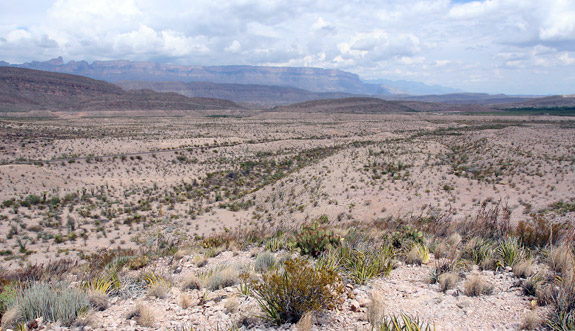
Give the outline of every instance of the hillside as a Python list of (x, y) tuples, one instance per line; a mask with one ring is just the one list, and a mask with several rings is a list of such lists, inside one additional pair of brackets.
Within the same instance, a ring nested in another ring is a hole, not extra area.
[(392, 101), (387, 101), (375, 98), (361, 97), (357, 97), (355, 98), (346, 98), (323, 100), (317, 100), (294, 104), (287, 106), (274, 107), (271, 111), (282, 112), (298, 112), (321, 113), (356, 113), (371, 114), (386, 113), (409, 112), (413, 112), (413, 109)]
[(503, 105), (497, 108), (544, 108), (567, 107), (575, 107), (575, 96), (571, 95), (559, 95), (555, 96), (551, 96), (531, 99), (520, 102), (509, 104)]
[(207, 98), (190, 98), (174, 93), (160, 93), (149, 90), (125, 91), (119, 87), (109, 83), (75, 75), (66, 74), (18, 68), (0, 67), (0, 111), (6, 112), (15, 111), (44, 110), (72, 110), (76, 111), (105, 110), (194, 110), (217, 109), (237, 109), (242, 108), (231, 101)]

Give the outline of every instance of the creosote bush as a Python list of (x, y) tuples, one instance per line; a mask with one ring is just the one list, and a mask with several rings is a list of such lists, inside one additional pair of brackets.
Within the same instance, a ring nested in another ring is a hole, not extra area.
[(336, 306), (337, 300), (343, 292), (344, 288), (339, 275), (333, 270), (321, 269), (315, 269), (303, 257), (285, 260), (283, 267), (273, 272), (264, 275), (261, 281), (253, 280), (249, 282), (251, 295), (255, 298), (266, 315), (265, 318), (279, 325), (286, 323), (297, 323), (306, 312), (327, 309), (332, 309)]

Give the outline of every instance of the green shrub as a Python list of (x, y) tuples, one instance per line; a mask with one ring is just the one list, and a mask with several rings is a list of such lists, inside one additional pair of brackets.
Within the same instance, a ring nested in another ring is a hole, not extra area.
[(28, 321), (41, 317), (46, 321), (53, 322), (59, 321), (63, 326), (70, 326), (76, 319), (79, 313), (88, 309), (89, 305), (89, 300), (87, 296), (76, 289), (70, 288), (66, 285), (62, 283), (54, 284), (37, 283), (24, 290), (19, 299), (17, 304), (21, 311), (23, 320)]
[(295, 235), (295, 247), (298, 248), (303, 255), (309, 255), (315, 258), (331, 247), (337, 246), (340, 242), (338, 237), (333, 232), (326, 229), (317, 220), (308, 225), (303, 225), (300, 231)]
[(279, 325), (286, 323), (297, 323), (304, 314), (309, 311), (317, 311), (323, 309), (333, 309), (339, 296), (343, 293), (343, 285), (336, 271), (324, 269), (315, 269), (305, 260), (300, 258), (285, 260), (283, 269), (264, 275), (262, 281), (253, 280), (249, 283), (250, 291), (266, 315), (265, 318)]

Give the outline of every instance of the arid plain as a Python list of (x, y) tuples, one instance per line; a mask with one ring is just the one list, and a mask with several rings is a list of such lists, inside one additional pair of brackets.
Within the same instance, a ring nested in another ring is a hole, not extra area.
[[(366, 222), (389, 217), (417, 217), (448, 213), (455, 219), (475, 218), (483, 203), (507, 205), (515, 223), (557, 201), (571, 202), (575, 185), (575, 123), (561, 118), (496, 116), (424, 115), (281, 114), (264, 112), (245, 117), (199, 116), (157, 118), (71, 118), (63, 120), (2, 120), (1, 180), (2, 223), (2, 249), (14, 252), (3, 258), (2, 265), (6, 267), (113, 247), (137, 247), (153, 242), (159, 234), (180, 241), (193, 237), (209, 235), (238, 228), (255, 227), (269, 232), (275, 227), (298, 224), (326, 214), (332, 222)], [(42, 203), (16, 207), (9, 201), (25, 201), (28, 197), (40, 199)], [(17, 253), (24, 244), (27, 254)]]
[[(178, 246), (177, 260), (162, 258), (144, 268), (164, 275), (175, 283), (186, 275), (198, 275), (202, 267), (252, 261), (262, 248), (250, 248), (253, 253), (234, 246), (205, 245), (206, 239), (253, 231), (263, 236), (291, 229), (296, 233), (301, 225), (321, 218), (323, 225), (348, 230), (394, 220), (446, 222), (470, 222), (491, 217), (508, 220), (512, 226), (540, 217), (557, 224), (572, 222), (573, 211), (561, 206), (572, 206), (575, 198), (575, 122), (566, 117), (435, 114), (426, 113), (373, 115), (355, 114), (284, 113), (267, 111), (242, 111), (231, 114), (199, 112), (176, 117), (138, 117), (74, 114), (46, 119), (5, 119), (1, 121), (0, 182), (1, 265), (3, 270), (15, 270), (31, 263), (49, 265), (63, 259), (81, 260), (105, 249), (127, 249), (143, 252)], [(510, 268), (502, 274), (493, 273), (497, 294), (461, 303), (455, 293), (435, 298), (431, 293), (440, 293), (427, 283), (431, 265), (406, 265), (396, 263), (389, 279), (381, 278), (367, 287), (353, 288), (341, 308), (343, 319), (333, 315), (315, 320), (316, 328), (353, 329), (370, 327), (369, 312), (374, 310), (374, 286), (387, 296), (386, 313), (412, 312), (444, 329), (518, 329), (528, 321), (542, 319), (548, 310), (536, 310), (515, 286)], [(253, 317), (258, 309), (254, 301), (240, 303), (230, 287), (188, 294), (174, 287), (164, 299), (174, 303), (163, 319), (146, 324), (130, 314), (137, 300), (117, 301), (104, 312), (96, 312), (88, 324), (98, 329), (134, 328), (133, 316), (139, 325), (162, 328), (190, 325), (207, 329), (234, 324), (266, 329), (270, 325), (246, 320), (246, 309)], [(193, 241), (203, 243), (210, 253), (196, 251), (182, 248)], [(167, 303), (151, 296), (150, 306), (157, 311), (165, 309)], [(479, 271), (470, 267), (459, 272), (464, 278)], [(424, 291), (424, 299), (412, 301), (411, 294)], [(219, 307), (214, 318), (204, 312)], [(435, 266), (441, 260), (436, 249)], [(169, 276), (168, 269), (182, 274)]]

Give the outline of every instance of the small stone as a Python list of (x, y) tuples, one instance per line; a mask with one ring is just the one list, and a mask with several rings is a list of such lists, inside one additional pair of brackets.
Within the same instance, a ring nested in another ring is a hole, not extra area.
[(371, 302), (371, 300), (367, 298), (363, 298), (358, 300), (359, 304), (360, 307), (364, 307), (368, 306)]
[(350, 310), (354, 312), (359, 312), (360, 310), (360, 305), (358, 301), (354, 300), (353, 299), (350, 303)]

